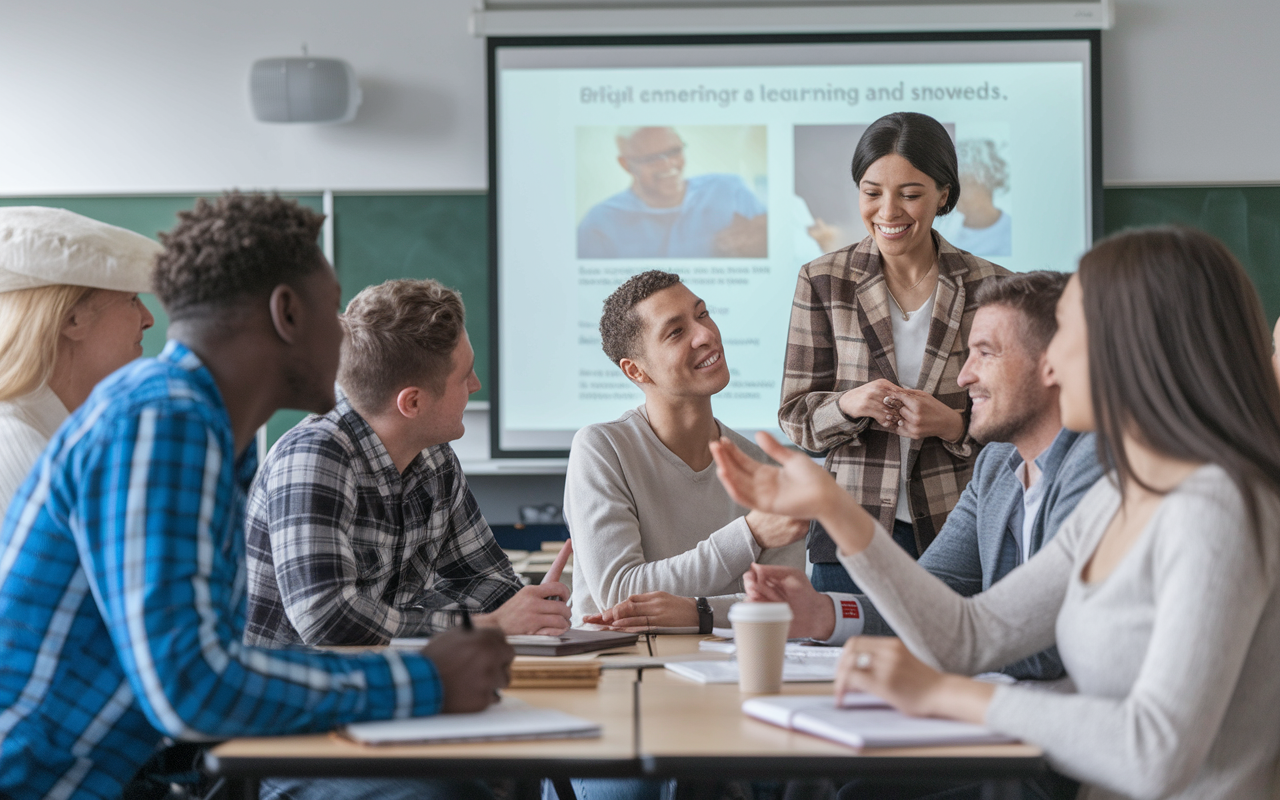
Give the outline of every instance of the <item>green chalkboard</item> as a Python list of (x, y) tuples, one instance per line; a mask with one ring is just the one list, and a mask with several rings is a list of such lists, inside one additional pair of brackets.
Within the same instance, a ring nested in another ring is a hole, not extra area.
[[(475, 371), (483, 383), (489, 376), (489, 329), (487, 245), (487, 200), (485, 194), (398, 195), (336, 195), (334, 199), (335, 262), (343, 287), (344, 303), (365, 287), (395, 278), (433, 278), (461, 292), (466, 307), (468, 336), (476, 353)], [(488, 389), (485, 385), (472, 399), (488, 400)]]
[(1131, 227), (1162, 224), (1180, 224), (1199, 228), (1220, 238), (1244, 265), (1258, 289), (1271, 324), (1280, 316), (1280, 187), (1186, 187), (1180, 188), (1111, 188), (1104, 192), (1104, 211), (1106, 232), (1111, 233)]

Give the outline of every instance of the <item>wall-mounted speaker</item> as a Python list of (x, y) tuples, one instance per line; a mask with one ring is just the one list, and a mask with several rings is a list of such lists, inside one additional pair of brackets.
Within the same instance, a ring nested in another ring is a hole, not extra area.
[(257, 60), (253, 63), (250, 76), (250, 96), (254, 116), (259, 121), (273, 123), (313, 123), (330, 124), (347, 122), (353, 120), (363, 97), (354, 71), (348, 63), (340, 59), (303, 57), (281, 57)]

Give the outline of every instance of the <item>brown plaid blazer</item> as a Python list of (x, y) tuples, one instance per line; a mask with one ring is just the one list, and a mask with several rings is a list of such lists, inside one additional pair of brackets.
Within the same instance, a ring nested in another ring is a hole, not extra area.
[[(837, 405), (841, 393), (882, 377), (897, 384), (890, 304), (881, 258), (872, 237), (823, 256), (802, 267), (793, 301), (778, 422), (791, 441), (807, 451), (826, 454), (826, 467), (846, 490), (890, 532), (895, 518), (901, 461), (898, 435), (870, 419), (846, 417)], [(972, 298), (981, 282), (1011, 273), (1001, 267), (953, 247), (935, 232), (939, 266), (938, 287), (918, 386), (968, 418), (970, 404), (967, 393), (956, 381), (967, 356), (967, 342), (975, 307)], [(932, 542), (969, 480), (979, 446), (967, 433), (958, 444), (948, 443), (934, 437), (913, 441), (905, 467), (909, 472), (908, 494), (918, 553)], [(815, 522), (808, 537), (811, 562), (836, 563), (836, 545)]]

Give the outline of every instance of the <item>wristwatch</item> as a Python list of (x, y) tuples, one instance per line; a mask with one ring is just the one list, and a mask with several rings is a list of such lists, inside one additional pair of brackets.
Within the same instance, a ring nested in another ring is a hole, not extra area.
[(697, 597), (696, 601), (699, 618), (699, 634), (708, 634), (712, 633), (714, 622), (714, 613), (707, 598), (705, 597)]

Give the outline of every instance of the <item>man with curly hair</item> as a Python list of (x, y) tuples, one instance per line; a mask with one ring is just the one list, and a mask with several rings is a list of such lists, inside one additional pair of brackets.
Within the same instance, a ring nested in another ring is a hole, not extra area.
[(757, 559), (803, 567), (803, 538), (808, 523), (748, 511), (734, 503), (716, 479), (709, 444), (726, 435), (760, 459), (766, 458), (757, 447), (715, 419), (710, 398), (727, 386), (730, 376), (719, 332), (704, 303), (673, 274), (654, 270), (632, 277), (605, 301), (600, 327), (604, 352), (645, 395), (645, 403), (616, 420), (584, 427), (573, 438), (567, 474), (564, 508), (576, 552), (573, 612), (586, 620), (626, 628), (676, 627), (709, 633), (714, 623), (727, 625), (727, 610), (743, 589), (742, 576)]
[[(98, 384), (86, 402), (63, 424), (11, 505), (0, 532), (0, 646), (6, 657), (0, 692), (0, 794), (13, 798), (107, 798), (147, 791), (130, 780), (166, 737), (194, 741), (231, 737), (327, 731), (349, 722), (486, 708), (501, 685), (513, 654), (496, 630), (445, 634), (420, 653), (343, 655), (310, 651), (271, 651), (245, 646), (244, 517), (246, 494), (257, 465), (255, 433), (279, 407), (330, 410), (342, 331), (338, 320), (339, 284), (315, 242), (324, 217), (278, 197), (233, 193), (183, 213), (158, 259), (153, 284), (171, 319), (167, 346), (159, 357), (135, 361)], [(327, 795), (352, 797), (365, 788), (330, 784)]]
[(523, 587), (480, 512), (450, 442), (464, 434), (463, 415), (468, 397), (481, 387), (474, 371), (475, 356), (465, 329), (461, 296), (433, 280), (400, 279), (363, 289), (347, 306), (336, 408), (309, 418), (285, 434), (268, 455), (250, 493), (247, 524), (249, 617), (245, 642), (264, 646), (319, 645), (383, 645), (393, 638), (430, 635), (459, 624), (463, 608), (472, 611), (476, 625), (492, 625), (509, 634), (561, 634), (569, 624), (566, 587), (558, 581)]

